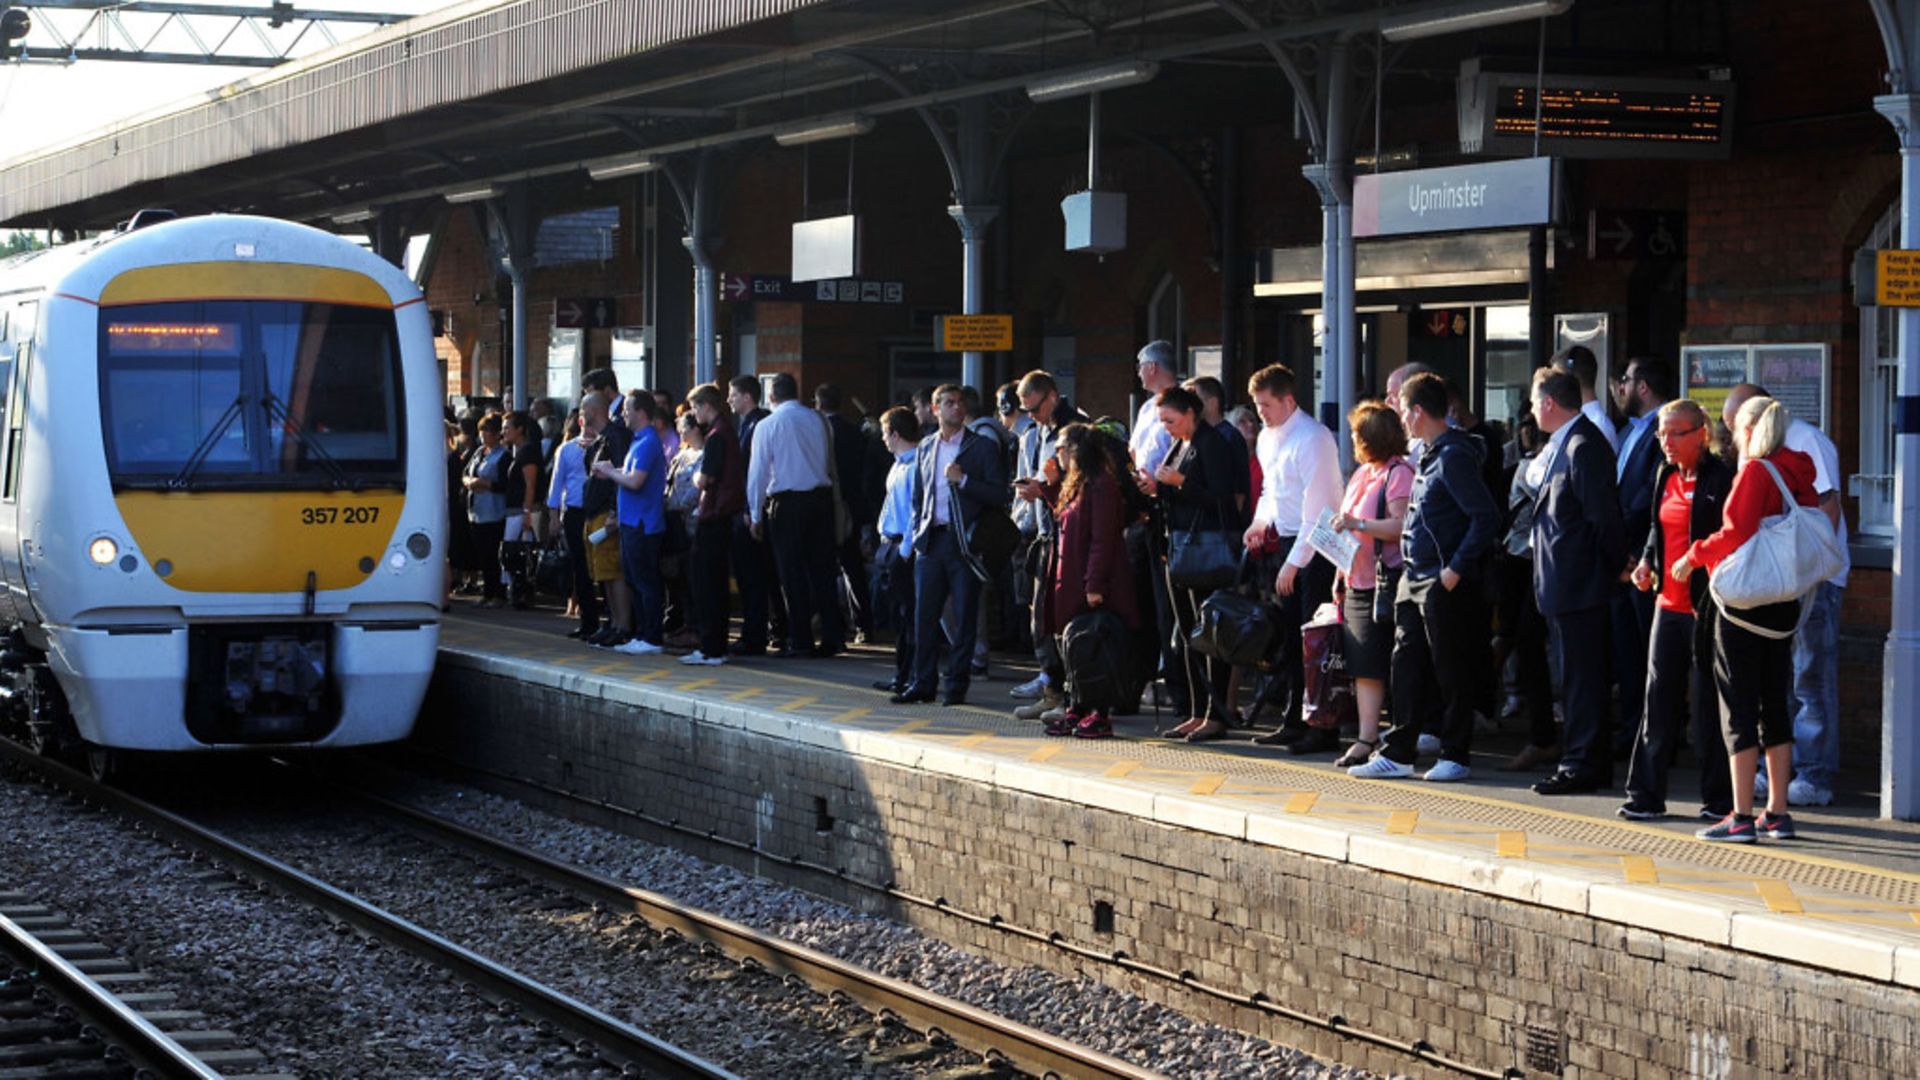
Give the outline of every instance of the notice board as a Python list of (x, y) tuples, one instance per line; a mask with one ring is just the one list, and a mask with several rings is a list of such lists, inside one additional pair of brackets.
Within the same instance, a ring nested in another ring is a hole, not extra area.
[(1700, 404), (1714, 420), (1720, 418), (1728, 390), (1743, 382), (1755, 383), (1788, 407), (1792, 415), (1826, 431), (1829, 419), (1830, 382), (1829, 347), (1823, 343), (1786, 343), (1758, 345), (1707, 345), (1683, 347), (1683, 394)]

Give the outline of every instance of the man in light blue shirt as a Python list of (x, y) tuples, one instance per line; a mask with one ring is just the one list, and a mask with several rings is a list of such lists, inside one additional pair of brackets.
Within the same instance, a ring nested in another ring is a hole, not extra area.
[(608, 462), (596, 463), (597, 474), (616, 482), (622, 568), (635, 602), (634, 637), (614, 650), (633, 655), (660, 654), (665, 591), (660, 571), (661, 548), (665, 537), (664, 489), (667, 470), (658, 433), (653, 422), (659, 407), (650, 391), (636, 390), (626, 397), (626, 421), (634, 436), (622, 468), (617, 469)]
[(568, 634), (569, 638), (582, 639), (596, 632), (599, 622), (599, 607), (594, 585), (588, 573), (584, 532), (585, 514), (583, 503), (587, 475), (585, 461), (586, 449), (596, 439), (607, 420), (606, 403), (597, 395), (591, 394), (582, 400), (580, 408), (582, 430), (580, 438), (569, 440), (560, 446), (555, 456), (547, 504), (561, 523), (561, 535), (569, 556), (573, 591), (580, 621), (579, 626)]
[(874, 682), (874, 688), (897, 694), (905, 691), (911, 680), (914, 651), (914, 608), (913, 551), (907, 540), (913, 533), (913, 477), (921, 428), (912, 409), (896, 406), (881, 415), (880, 425), (886, 447), (895, 459), (886, 479), (885, 496), (877, 526), (882, 545), (876, 555), (885, 582), (881, 593), (887, 602), (896, 636), (894, 677)]

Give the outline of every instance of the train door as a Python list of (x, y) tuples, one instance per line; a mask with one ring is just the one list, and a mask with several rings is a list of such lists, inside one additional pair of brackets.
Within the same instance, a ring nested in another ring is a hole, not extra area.
[(22, 570), (21, 531), (18, 513), (18, 491), (28, 406), (27, 389), (33, 357), (33, 337), (39, 302), (22, 300), (0, 310), (0, 389), (0, 422), (4, 435), (0, 440), (0, 624), (12, 625), (30, 612)]

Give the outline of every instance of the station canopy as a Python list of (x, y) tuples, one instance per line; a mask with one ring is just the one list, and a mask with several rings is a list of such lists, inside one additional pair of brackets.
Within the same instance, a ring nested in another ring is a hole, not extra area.
[[(0, 225), (75, 230), (106, 228), (144, 208), (258, 213), (325, 224), (391, 207), (408, 213), (481, 185), (587, 183), (587, 165), (639, 158), (677, 162), (704, 148), (737, 146), (836, 118), (901, 138), (927, 138), (919, 112), (943, 125), (962, 102), (985, 101), (998, 131), (1056, 151), (1085, 145), (1085, 109), (1031, 108), (1036, 80), (1049, 79), (1060, 97), (1083, 96), (1090, 85), (1133, 86), (1111, 95), (1114, 121), (1153, 138), (1214, 129), (1225, 123), (1285, 122), (1294, 112), (1294, 88), (1311, 92), (1318, 43), (1343, 30), (1370, 44), (1385, 20), (1402, 24), (1528, 6), (1512, 0), (1237, 2), (1227, 0), (755, 0), (476, 0), (396, 24), (180, 103), (0, 163)], [(1288, 57), (1296, 78), (1284, 78), (1276, 56)]]

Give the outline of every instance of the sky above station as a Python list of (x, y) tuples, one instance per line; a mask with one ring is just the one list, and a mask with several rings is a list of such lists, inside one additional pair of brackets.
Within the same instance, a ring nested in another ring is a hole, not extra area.
[[(209, 90), (269, 70), (257, 67), (94, 61), (69, 63), (15, 58), (0, 64), (0, 160), (11, 159), (36, 148), (62, 143), (119, 121), (160, 108), (187, 103)], [(227, 33), (236, 20), (209, 16), (188, 16), (189, 25), (163, 25), (158, 17), (126, 13), (119, 20), (127, 35), (109, 29), (110, 43), (123, 48), (129, 38), (153, 51), (197, 52), (194, 37), (211, 45)], [(77, 42), (82, 47), (99, 44), (100, 25), (82, 37), (86, 12), (35, 10), (36, 27), (27, 39), (28, 45), (54, 47), (58, 41)], [(311, 10), (376, 12), (411, 16), (451, 5), (441, 0), (293, 0), (294, 11)], [(379, 29), (373, 24), (329, 24), (339, 42)], [(293, 55), (307, 55), (326, 47), (325, 39), (310, 30)], [(258, 53), (265, 46), (244, 27), (232, 40)], [(270, 0), (214, 0), (227, 6), (270, 9)], [(265, 32), (278, 47), (299, 30), (292, 26)]]

